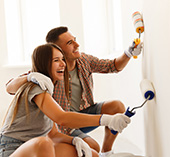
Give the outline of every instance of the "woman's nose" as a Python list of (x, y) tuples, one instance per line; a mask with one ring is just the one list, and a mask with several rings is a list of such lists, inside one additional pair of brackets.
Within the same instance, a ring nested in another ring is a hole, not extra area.
[(62, 60), (61, 59), (60, 66), (65, 67), (66, 65), (64, 61)]

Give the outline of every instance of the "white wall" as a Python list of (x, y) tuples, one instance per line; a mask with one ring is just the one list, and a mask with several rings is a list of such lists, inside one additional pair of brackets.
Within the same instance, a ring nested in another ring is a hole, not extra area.
[(79, 43), (82, 43), (80, 48), (84, 50), (84, 30), (83, 23), (82, 6), (82, 1), (80, 0), (59, 0), (60, 10), (60, 25), (63, 25), (68, 27), (69, 29), (69, 31), (74, 32), (74, 34)]
[(170, 16), (169, 11), (170, 5), (170, 1), (166, 0), (144, 0), (144, 6), (143, 15), (145, 27), (144, 47), (143, 62), (143, 77), (151, 80), (154, 86), (156, 94), (155, 101), (149, 102), (145, 111), (145, 119), (146, 141), (146, 145), (147, 155), (153, 157), (169, 157), (170, 151), (169, 147), (170, 139), (169, 133), (170, 131), (170, 117), (169, 110), (170, 110), (169, 101), (170, 75), (169, 70), (170, 64), (169, 60), (170, 54), (170, 47), (169, 49), (170, 42), (169, 38), (170, 34)]
[(9, 96), (5, 91), (5, 82), (6, 84), (5, 80), (7, 81), (5, 77), (6, 77), (7, 74), (2, 67), (3, 65), (7, 63), (7, 53), (6, 38), (5, 27), (4, 10), (3, 6), (4, 4), (2, 0), (0, 2), (0, 26), (1, 24), (0, 31), (1, 36), (0, 39), (0, 60), (1, 58), (0, 65), (0, 75), (1, 73), (0, 82), (0, 94), (1, 92), (0, 97), (0, 125), (2, 121), (2, 117), (3, 118), (5, 111), (6, 113), (6, 109), (9, 103), (8, 98), (9, 100)]
[(0, 23), (1, 27), (0, 28), (0, 35), (1, 33), (0, 42), (0, 56), (1, 60), (0, 62), (0, 66), (7, 63), (7, 52), (6, 54), (7, 50), (6, 36), (5, 21), (4, 15), (5, 17), (4, 10), (4, 4), (3, 0), (0, 0), (0, 20), (1, 18)]

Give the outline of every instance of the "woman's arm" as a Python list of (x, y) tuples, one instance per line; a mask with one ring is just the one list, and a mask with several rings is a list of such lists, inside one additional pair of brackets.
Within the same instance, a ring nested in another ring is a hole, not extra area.
[(65, 112), (59, 105), (51, 96), (49, 93), (43, 93), (38, 95), (33, 98), (34, 101), (43, 113), (49, 117), (52, 120), (58, 124), (64, 126), (72, 127), (73, 128), (77, 128), (91, 126), (99, 126), (99, 120), (101, 116), (102, 115), (94, 115), (84, 114), (73, 112)]
[(92, 126), (99, 126), (99, 125), (103, 126), (107, 126), (109, 129), (114, 130), (120, 132), (130, 123), (130, 118), (123, 114), (107, 115), (108, 114), (99, 115), (95, 115), (85, 114), (73, 112), (65, 112), (59, 105), (52, 97), (49, 93), (42, 93), (38, 95), (36, 95), (33, 99), (34, 101), (43, 113), (49, 117), (52, 120), (58, 124), (61, 125), (73, 128), (78, 128)]

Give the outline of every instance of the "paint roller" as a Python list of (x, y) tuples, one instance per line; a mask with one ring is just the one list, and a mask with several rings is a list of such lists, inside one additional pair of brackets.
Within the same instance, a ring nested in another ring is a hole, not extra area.
[[(145, 103), (149, 100), (151, 100), (155, 97), (154, 90), (152, 82), (147, 79), (143, 79), (145, 80), (142, 80), (140, 84), (140, 88), (144, 98), (145, 98), (145, 101), (139, 106), (133, 107), (130, 111), (130, 107), (128, 107), (125, 113), (126, 116), (130, 117), (134, 116), (136, 112), (133, 110), (135, 110), (144, 106)], [(115, 136), (117, 133), (117, 131), (111, 130), (111, 131)]]
[[(132, 18), (135, 28), (136, 32), (139, 33), (139, 38), (134, 39), (133, 43), (133, 47), (136, 48), (139, 43), (140, 45), (140, 39), (141, 33), (145, 32), (144, 31), (144, 27), (143, 20), (142, 16), (139, 11), (137, 11), (132, 14)], [(132, 57), (136, 59), (137, 57), (138, 56), (134, 56)]]

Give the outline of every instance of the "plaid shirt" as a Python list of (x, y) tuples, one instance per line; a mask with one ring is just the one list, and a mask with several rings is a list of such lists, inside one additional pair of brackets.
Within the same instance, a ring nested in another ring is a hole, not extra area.
[[(82, 86), (82, 97), (81, 99), (85, 102), (82, 104), (80, 104), (79, 109), (82, 110), (92, 105), (94, 105), (93, 94), (93, 82), (92, 73), (111, 73), (118, 72), (115, 66), (115, 58), (114, 60), (104, 59), (98, 59), (98, 58), (91, 55), (88, 55), (84, 53), (82, 53), (80, 58), (78, 59), (77, 60), (78, 75)], [(69, 90), (69, 97), (70, 101), (68, 101), (65, 95), (64, 86), (64, 81), (58, 81), (55, 87), (53, 96), (54, 98), (60, 105), (65, 111), (70, 111), (70, 106), (69, 102), (71, 102), (72, 89), (71, 88), (71, 77), (69, 80), (70, 85)], [(73, 129), (71, 129), (67, 127), (59, 126), (59, 129), (64, 133), (69, 134), (69, 132)]]

